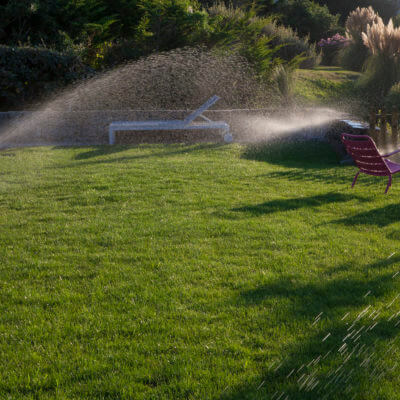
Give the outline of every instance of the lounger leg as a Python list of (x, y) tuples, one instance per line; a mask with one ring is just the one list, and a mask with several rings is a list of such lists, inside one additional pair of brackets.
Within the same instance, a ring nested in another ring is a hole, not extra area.
[(353, 182), (351, 187), (353, 188), (356, 183), (358, 177), (361, 171), (358, 171), (354, 178)]
[(112, 128), (109, 128), (109, 144), (111, 145), (115, 144), (115, 134)]
[(227, 143), (231, 143), (233, 140), (233, 138), (231, 134), (230, 135), (230, 130), (228, 129), (224, 131), (224, 141)]
[(391, 185), (392, 181), (392, 175), (389, 175), (389, 179), (385, 192), (386, 195)]

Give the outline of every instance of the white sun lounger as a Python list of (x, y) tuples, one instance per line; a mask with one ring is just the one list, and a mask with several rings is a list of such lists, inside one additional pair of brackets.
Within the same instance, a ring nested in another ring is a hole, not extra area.
[[(190, 114), (183, 120), (160, 120), (138, 121), (120, 121), (111, 123), (109, 127), (109, 145), (115, 144), (115, 131), (139, 131), (174, 130), (192, 130), (215, 129), (222, 129), (224, 134), (224, 139), (227, 143), (232, 141), (232, 137), (229, 132), (230, 127), (226, 122), (220, 121), (213, 121), (201, 114), (209, 108), (221, 98), (215, 95), (196, 110)], [(194, 122), (197, 117), (202, 118), (204, 122)]]

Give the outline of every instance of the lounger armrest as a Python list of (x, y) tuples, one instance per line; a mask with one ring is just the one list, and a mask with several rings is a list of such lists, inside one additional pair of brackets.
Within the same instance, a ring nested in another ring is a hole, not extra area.
[(210, 122), (214, 122), (213, 121), (201, 114), (200, 113), (199, 117), (206, 121), (210, 123)]
[(383, 155), (382, 156), (382, 157), (386, 157), (384, 158), (391, 156), (400, 152), (400, 149), (398, 149), (390, 153)]
[(201, 106), (190, 114), (183, 120), (185, 125), (189, 125), (192, 122), (198, 117), (205, 111), (208, 109), (215, 103), (220, 99), (220, 97), (216, 95), (214, 95)]

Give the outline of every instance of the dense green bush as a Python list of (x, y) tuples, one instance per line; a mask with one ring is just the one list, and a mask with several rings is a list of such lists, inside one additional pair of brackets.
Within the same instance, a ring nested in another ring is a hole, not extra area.
[[(309, 43), (308, 38), (299, 38), (297, 34), (291, 28), (287, 28), (277, 23), (274, 16), (264, 17), (257, 16), (254, 10), (251, 9), (247, 11), (239, 8), (227, 7), (222, 2), (208, 9), (209, 15), (209, 23), (211, 30), (209, 41), (211, 45), (224, 45), (238, 48), (240, 53), (256, 66), (263, 76), (267, 77), (278, 64), (290, 62), (295, 58), (302, 67), (313, 67), (318, 61), (318, 55), (314, 45)], [(302, 55), (302, 59), (298, 58)]]
[(368, 59), (365, 66), (365, 71), (359, 81), (360, 87), (365, 90), (365, 95), (369, 102), (375, 105), (380, 106), (393, 85), (400, 80), (400, 66), (398, 60), (392, 58), (383, 54), (371, 55)]
[(352, 10), (357, 7), (367, 7), (372, 6), (379, 14), (386, 21), (392, 17), (397, 14), (398, 8), (398, 0), (359, 0), (355, 1), (347, 0), (314, 0), (322, 5), (326, 5), (329, 9), (332, 14), (341, 14), (340, 22), (343, 23), (346, 21), (347, 17)]
[(38, 94), (42, 94), (48, 91), (65, 85), (91, 72), (75, 55), (64, 55), (57, 52), (44, 49), (23, 47), (12, 47), (0, 45), (0, 108), (5, 108), (32, 101), (38, 98)]
[(332, 15), (326, 6), (322, 6), (310, 0), (289, 0), (278, 3), (277, 10), (281, 15), (281, 20), (284, 25), (290, 26), (297, 31), (300, 36), (310, 36), (311, 41), (315, 42), (324, 37), (330, 36), (332, 33), (341, 32), (339, 25), (339, 15)]
[(292, 28), (281, 25), (275, 20), (273, 20), (268, 22), (263, 26), (262, 31), (266, 36), (271, 37), (271, 45), (276, 46), (281, 46), (277, 52), (277, 56), (281, 57), (285, 61), (289, 62), (295, 57), (300, 55), (304, 57), (300, 64), (300, 68), (311, 68), (320, 63), (320, 56), (316, 49), (316, 45), (310, 42), (308, 37), (299, 37), (297, 33)]
[[(311, 65), (315, 63), (316, 55), (315, 49), (309, 44), (307, 39), (300, 39), (292, 29), (277, 25), (272, 18), (258, 18), (256, 12), (244, 7), (253, 3), (246, 0), (222, 3), (203, 1), (199, 3), (195, 0), (87, 0), (37, 0), (33, 2), (26, 0), (11, 0), (5, 5), (0, 5), (0, 43), (14, 46), (21, 45), (46, 47), (60, 51), (71, 50), (76, 52), (88, 63), (96, 68), (108, 67), (129, 60), (150, 54), (155, 51), (164, 51), (188, 45), (192, 46), (218, 40), (218, 36), (231, 36), (229, 39), (242, 41), (242, 34), (247, 37), (243, 40), (248, 42), (250, 30), (253, 40), (259, 29), (264, 28), (263, 36), (274, 37), (267, 47), (288, 44), (277, 53), (287, 62), (300, 53), (304, 53)], [(255, 10), (259, 12), (272, 10), (276, 8), (273, 0), (259, 0)], [(206, 7), (212, 5), (209, 17), (202, 5)], [(237, 6), (244, 5), (243, 10), (233, 6), (226, 6), (225, 3)], [(326, 19), (321, 17), (319, 22), (326, 25)], [(239, 30), (244, 27), (245, 33)], [(216, 11), (221, 17), (216, 17)]]
[[(97, 9), (99, 14), (87, 13), (87, 20), (91, 22), (85, 26), (93, 33), (86, 38), (86, 43), (81, 54), (83, 59), (96, 68), (108, 67), (149, 54), (156, 51), (166, 51), (177, 48), (200, 43), (207, 30), (207, 13), (188, 0), (140, 0), (133, 2), (118, 0), (112, 3), (101, 0), (95, 0), (99, 3), (104, 3), (103, 7)], [(128, 3), (132, 6), (124, 12)], [(118, 3), (124, 3), (119, 8)]]
[(400, 108), (400, 83), (396, 83), (398, 84), (393, 85), (390, 90), (385, 99), (384, 105), (387, 110), (397, 109), (398, 111)]
[(338, 58), (337, 56), (338, 64), (345, 69), (352, 71), (361, 72), (369, 55), (369, 49), (361, 43), (358, 42), (354, 42), (343, 48), (338, 52)]
[(61, 28), (56, 16), (61, 10), (60, 1), (52, 0), (39, 0), (35, 1), (25, 0), (9, 0), (0, 4), (0, 43), (12, 45), (17, 45), (21, 43), (28, 44), (41, 45), (51, 43), (53, 46), (60, 38), (58, 32)]
[(322, 39), (318, 42), (318, 46), (321, 50), (322, 56), (321, 64), (327, 66), (338, 65), (338, 56), (341, 50), (349, 45), (349, 41), (346, 37), (341, 35), (338, 33), (333, 36), (326, 39)]
[[(251, 2), (236, 0), (235, 4), (245, 6), (241, 8), (213, 2), (211, 7), (205, 9), (195, 0), (61, 0), (11, 0), (5, 5), (0, 5), (2, 16), (0, 23), (0, 43), (13, 45), (11, 47), (3, 46), (0, 52), (0, 96), (3, 106), (34, 100), (37, 93), (61, 87), (78, 78), (86, 69), (79, 59), (96, 70), (111, 68), (130, 60), (136, 60), (153, 53), (167, 51), (188, 46), (204, 45), (210, 49), (223, 49), (246, 58), (261, 79), (267, 82), (278, 65), (292, 63), (306, 67), (313, 67), (319, 60), (315, 45), (311, 44), (308, 37), (301, 37), (293, 30), (277, 23), (276, 16), (261, 16), (257, 13), (276, 8), (273, 0), (258, 1), (259, 8), (250, 6)], [(324, 9), (308, 0), (308, 23), (331, 26), (337, 20)], [(297, 0), (289, 0), (289, 7), (295, 12), (298, 8)], [(38, 47), (45, 47), (50, 50), (39, 50)]]
[(262, 30), (267, 23), (271, 22), (271, 18), (267, 18), (258, 17), (253, 10), (246, 10), (230, 6), (226, 7), (223, 3), (219, 3), (208, 9), (210, 30), (207, 43), (209, 47), (221, 47), (225, 49), (230, 49), (245, 57), (255, 68), (262, 78), (268, 78), (275, 66), (281, 62), (276, 55), (279, 48), (271, 44), (271, 38), (266, 36)]
[[(255, 4), (254, 0), (224, 0), (223, 3), (227, 6), (231, 5), (235, 7), (252, 7), (256, 4), (259, 9), (267, 11), (271, 11), (275, 10), (276, 0), (258, 0)], [(199, 4), (206, 8), (215, 5), (216, 0), (197, 0)]]
[(117, 48), (122, 43), (132, 41), (137, 49), (135, 54), (143, 55), (155, 51), (160, 51), (183, 46), (197, 40), (195, 36), (201, 31), (208, 17), (195, 0), (77, 0), (73, 1), (63, 0), (10, 0), (4, 5), (0, 5), (0, 43), (14, 46), (18, 45), (41, 46), (65, 51), (66, 40), (76, 45), (82, 42), (88, 50), (88, 56), (96, 52), (96, 47), (101, 45), (105, 42), (116, 43)]

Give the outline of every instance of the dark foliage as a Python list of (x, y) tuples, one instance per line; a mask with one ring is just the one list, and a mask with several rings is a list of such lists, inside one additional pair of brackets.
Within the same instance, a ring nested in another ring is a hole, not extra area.
[(374, 10), (378, 12), (380, 16), (386, 20), (393, 17), (397, 14), (398, 6), (398, 0), (355, 0), (351, 1), (347, 0), (314, 0), (322, 5), (326, 5), (329, 9), (331, 13), (336, 14), (340, 14), (340, 22), (344, 23), (349, 13), (358, 7), (367, 7), (372, 6)]
[(26, 103), (37, 99), (38, 93), (45, 93), (51, 90), (69, 83), (91, 72), (76, 56), (70, 55), (64, 55), (57, 52), (48, 50), (24, 47), (21, 48), (4, 46), (0, 45), (0, 109), (13, 106), (21, 102)]
[(300, 36), (304, 36), (309, 35), (311, 40), (315, 42), (334, 33), (342, 31), (338, 25), (339, 17), (340, 16), (331, 14), (326, 6), (322, 6), (310, 0), (284, 0), (277, 4), (277, 10), (280, 14), (282, 23), (291, 27), (297, 31)]
[(5, 2), (0, 2), (0, 43), (14, 46), (23, 44), (26, 45), (61, 47), (63, 40), (62, 32), (73, 25), (73, 19), (74, 15), (68, 0), (38, 0), (34, 1), (26, 0), (9, 0)]

